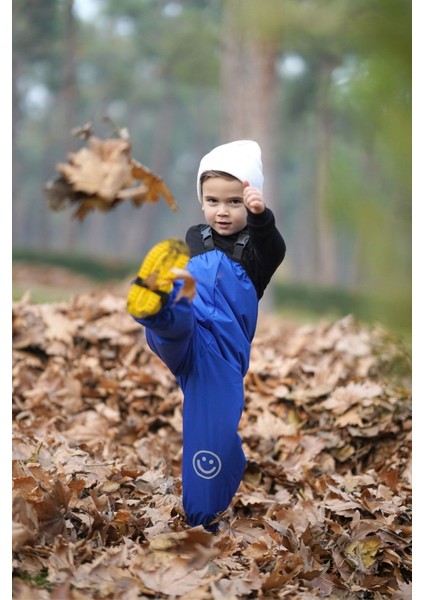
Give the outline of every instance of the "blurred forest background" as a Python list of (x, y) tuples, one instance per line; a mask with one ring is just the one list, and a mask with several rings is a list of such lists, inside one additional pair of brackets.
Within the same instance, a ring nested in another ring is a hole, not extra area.
[[(265, 194), (287, 243), (287, 256), (268, 292), (268, 300), (280, 314), (354, 314), (362, 320), (377, 321), (409, 339), (411, 327), (412, 64), (411, 35), (412, 5), (408, 0), (82, 0), (14, 0), (13, 9), (13, 270), (20, 264), (57, 264), (80, 271), (98, 280), (128, 277), (150, 245), (169, 235), (183, 237), (189, 224), (203, 221), (196, 195), (196, 175), (200, 158), (215, 145), (240, 138), (256, 139), (262, 147), (265, 176)], [(89, 121), (98, 137), (115, 136), (113, 125), (128, 128), (133, 146), (133, 157), (163, 177), (176, 199), (180, 210), (173, 214), (164, 201), (136, 208), (129, 202), (108, 213), (91, 212), (82, 223), (72, 218), (72, 211), (53, 212), (47, 205), (42, 188), (55, 174), (55, 165), (82, 144), (70, 131)], [(14, 289), (15, 300), (23, 290)]]

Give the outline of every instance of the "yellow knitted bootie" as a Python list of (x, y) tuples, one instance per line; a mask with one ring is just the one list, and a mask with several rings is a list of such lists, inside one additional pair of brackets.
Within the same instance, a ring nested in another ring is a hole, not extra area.
[(137, 277), (132, 283), (127, 298), (127, 311), (136, 318), (145, 318), (156, 314), (166, 302), (173, 287), (174, 276), (172, 269), (184, 269), (190, 258), (190, 252), (188, 246), (182, 241), (178, 239), (167, 239), (157, 244), (148, 252), (139, 269)]

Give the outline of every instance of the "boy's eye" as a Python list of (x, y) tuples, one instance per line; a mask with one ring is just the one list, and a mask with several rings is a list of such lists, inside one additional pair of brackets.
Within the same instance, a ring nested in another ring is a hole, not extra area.
[(239, 198), (235, 198), (230, 201), (232, 205), (238, 205), (243, 204), (243, 200)]

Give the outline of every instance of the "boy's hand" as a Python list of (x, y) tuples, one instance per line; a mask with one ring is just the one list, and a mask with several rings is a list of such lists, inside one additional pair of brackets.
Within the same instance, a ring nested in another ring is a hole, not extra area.
[(248, 181), (243, 181), (243, 200), (246, 207), (249, 211), (255, 214), (259, 214), (265, 211), (265, 205), (262, 192), (257, 188), (250, 186)]

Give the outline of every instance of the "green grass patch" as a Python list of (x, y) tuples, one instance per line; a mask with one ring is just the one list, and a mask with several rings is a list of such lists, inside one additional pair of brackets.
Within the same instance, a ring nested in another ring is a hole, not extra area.
[(55, 286), (55, 287), (38, 284), (34, 286), (26, 286), (22, 284), (18, 284), (14, 283), (12, 290), (12, 301), (17, 302), (21, 301), (25, 294), (29, 291), (30, 295), (30, 302), (33, 304), (48, 304), (60, 302), (68, 302), (75, 294), (84, 293), (83, 290), (68, 289), (68, 288), (61, 286)]
[(132, 262), (118, 261), (110, 259), (96, 259), (84, 255), (70, 254), (22, 249), (14, 249), (12, 252), (12, 260), (15, 262), (24, 262), (28, 264), (52, 266), (64, 268), (81, 275), (83, 275), (97, 282), (105, 282), (122, 279), (132, 273), (137, 271), (139, 266), (139, 262)]
[(13, 577), (16, 577), (25, 581), (33, 584), (39, 588), (48, 590), (50, 591), (52, 587), (48, 579), (48, 569), (42, 569), (38, 574), (32, 576), (25, 572), (17, 572), (19, 571), (13, 573)]
[(406, 344), (410, 345), (412, 334), (412, 315), (411, 304), (406, 295), (388, 296), (360, 294), (346, 289), (311, 286), (286, 283), (273, 283), (273, 290), (274, 302), (278, 312), (287, 316), (294, 315), (301, 315), (303, 320), (336, 319), (351, 314), (360, 321), (370, 324), (380, 324), (402, 338)]

